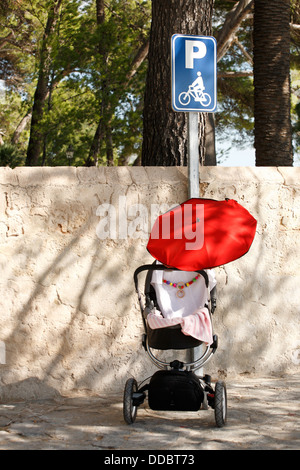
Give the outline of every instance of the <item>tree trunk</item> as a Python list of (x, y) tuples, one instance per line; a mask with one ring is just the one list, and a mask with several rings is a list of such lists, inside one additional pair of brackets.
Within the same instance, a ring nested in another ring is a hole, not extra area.
[(290, 110), (290, 0), (255, 0), (254, 5), (254, 101), (256, 166), (293, 166)]
[[(86, 166), (97, 166), (99, 158), (101, 147), (101, 143), (103, 138), (104, 132), (104, 124), (103, 111), (105, 108), (106, 102), (105, 104), (104, 96), (103, 92), (100, 105), (101, 112), (100, 113), (100, 117), (91, 145), (88, 158), (86, 162)], [(104, 23), (105, 19), (105, 4), (104, 0), (96, 0), (96, 22), (98, 29)], [(100, 38), (98, 46), (98, 52), (102, 60), (105, 68), (106, 60), (106, 52), (103, 46), (101, 38)], [(105, 90), (106, 85), (102, 84), (101, 88)]]
[(110, 123), (107, 123), (106, 128), (106, 152), (107, 162), (107, 166), (112, 166), (114, 165), (113, 156), (113, 146), (112, 131)]
[(29, 122), (32, 116), (32, 111), (30, 110), (21, 120), (13, 134), (11, 141), (12, 144), (15, 145), (19, 142), (19, 139), (21, 134), (24, 130)]
[[(149, 63), (145, 94), (143, 142), (142, 155), (142, 165), (163, 165), (172, 166), (177, 165), (181, 166), (187, 164), (187, 114), (182, 112), (174, 112), (171, 107), (171, 36), (176, 33), (199, 35), (211, 35), (211, 20), (213, 4), (213, 0), (152, 0), (152, 21), (148, 59)], [(205, 113), (199, 113), (199, 142), (200, 158), (204, 160), (204, 141)]]
[[(111, 91), (109, 87), (109, 77), (101, 83), (101, 92), (100, 117), (93, 139), (86, 164), (88, 166), (98, 165), (102, 141), (105, 140), (106, 146), (106, 160), (107, 166), (113, 166), (113, 142), (111, 130), (111, 121), (114, 109), (111, 103)], [(132, 62), (129, 70), (126, 76), (127, 85), (137, 72), (139, 67), (147, 57), (149, 45), (148, 41), (144, 41), (140, 46)], [(105, 4), (104, 0), (96, 0), (96, 17), (98, 27), (104, 23), (105, 19)], [(101, 57), (106, 76), (108, 75), (107, 60), (107, 52), (103, 46), (103, 41), (100, 39), (98, 47), (98, 51)]]
[(36, 166), (38, 163), (43, 143), (43, 133), (41, 129), (41, 120), (43, 116), (45, 102), (47, 97), (51, 63), (51, 47), (50, 43), (52, 34), (54, 30), (56, 22), (58, 18), (59, 11), (62, 0), (54, 0), (49, 11), (40, 53), (40, 60), (38, 81), (37, 86), (35, 91), (31, 122), (30, 137), (27, 151), (26, 166)]
[(216, 158), (215, 132), (215, 123), (214, 114), (212, 113), (208, 113), (207, 116), (206, 120), (205, 135), (205, 160), (204, 162), (205, 166), (216, 166), (217, 163)]

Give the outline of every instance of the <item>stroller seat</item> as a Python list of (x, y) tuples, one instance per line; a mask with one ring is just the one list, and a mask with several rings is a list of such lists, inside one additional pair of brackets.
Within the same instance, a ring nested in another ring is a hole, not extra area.
[[(177, 272), (172, 269), (167, 269), (161, 265), (153, 263), (159, 271), (154, 270), (149, 270), (146, 277), (144, 294), (146, 299), (145, 308), (143, 311), (143, 315), (146, 321), (146, 330), (148, 339), (148, 343), (151, 348), (163, 350), (174, 349), (189, 349), (197, 347), (203, 344), (201, 340), (189, 335), (182, 333), (180, 324), (161, 328), (152, 329), (147, 320), (148, 315), (155, 309), (163, 313), (163, 317), (168, 316), (171, 306), (171, 302), (165, 314), (164, 307), (164, 301), (169, 299), (170, 295), (173, 294), (173, 299), (177, 299), (173, 288), (162, 284), (162, 278), (163, 274), (172, 275), (182, 278), (182, 272)], [(196, 303), (202, 301), (204, 307), (208, 307), (207, 289), (209, 288), (209, 277), (206, 271), (199, 271), (200, 278), (195, 288), (198, 294), (202, 288), (202, 292), (193, 307), (192, 305), (187, 313), (185, 307), (184, 299), (179, 300), (177, 304), (181, 310), (173, 315), (183, 317), (194, 311), (196, 305), (200, 306)], [(155, 281), (160, 278), (158, 282), (153, 282), (153, 272), (155, 276)], [(192, 274), (188, 274), (189, 279)], [(175, 288), (178, 286), (174, 283)], [(194, 296), (195, 290), (192, 292)]]
[(176, 325), (158, 329), (151, 329), (147, 323), (146, 327), (147, 331), (148, 344), (150, 348), (161, 350), (177, 349), (180, 350), (189, 349), (197, 347), (201, 345), (203, 342), (191, 336), (184, 335), (181, 330), (180, 324)]

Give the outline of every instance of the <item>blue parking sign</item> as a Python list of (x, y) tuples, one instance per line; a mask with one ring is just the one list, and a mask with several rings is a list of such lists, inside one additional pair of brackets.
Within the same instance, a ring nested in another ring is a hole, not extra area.
[(217, 47), (215, 38), (210, 36), (194, 36), (188, 35), (176, 34), (172, 36), (171, 43), (172, 105), (173, 111), (202, 112), (215, 112), (217, 104), (217, 89), (216, 85), (217, 71)]

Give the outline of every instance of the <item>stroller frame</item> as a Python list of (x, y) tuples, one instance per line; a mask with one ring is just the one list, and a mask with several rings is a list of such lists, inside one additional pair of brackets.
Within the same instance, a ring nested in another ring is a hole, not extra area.
[[(213, 333), (213, 343), (207, 346), (198, 359), (187, 362), (176, 360), (169, 362), (164, 361), (155, 356), (151, 349), (165, 350), (178, 349), (187, 350), (197, 347), (203, 343), (189, 336), (183, 334), (179, 325), (153, 330), (148, 327), (146, 319), (148, 314), (156, 303), (154, 290), (150, 283), (153, 270), (176, 271), (181, 271), (175, 268), (167, 268), (163, 265), (158, 265), (154, 262), (153, 264), (142, 265), (134, 271), (134, 282), (145, 331), (142, 337), (142, 343), (143, 347), (156, 367), (165, 371), (165, 374), (170, 374), (170, 379), (176, 379), (176, 374), (181, 375), (180, 379), (189, 383), (194, 382), (196, 388), (195, 393), (201, 396), (198, 407), (190, 409), (185, 407), (175, 407), (174, 410), (195, 411), (199, 409), (214, 409), (216, 425), (221, 428), (225, 425), (227, 416), (227, 395), (226, 386), (223, 381), (217, 381), (214, 388), (211, 382), (211, 377), (206, 374), (202, 377), (196, 376), (194, 372), (200, 369), (212, 358), (218, 347), (218, 336)], [(146, 390), (150, 394), (151, 382), (158, 373), (157, 371), (153, 376), (143, 381), (141, 385), (150, 378), (150, 382), (140, 387), (134, 378), (129, 378), (125, 385), (123, 400), (123, 415), (126, 423), (131, 424), (135, 422), (138, 406), (142, 405), (146, 397)], [(203, 276), (208, 293), (208, 299), (209, 305), (205, 305), (208, 309), (212, 325), (212, 315), (216, 307), (216, 288), (209, 292), (208, 276), (205, 271), (201, 270), (196, 272)], [(140, 290), (138, 280), (139, 274), (144, 271), (148, 271), (145, 282), (144, 299)], [(170, 408), (154, 407), (150, 405), (150, 395), (149, 404), (151, 409), (170, 410)]]

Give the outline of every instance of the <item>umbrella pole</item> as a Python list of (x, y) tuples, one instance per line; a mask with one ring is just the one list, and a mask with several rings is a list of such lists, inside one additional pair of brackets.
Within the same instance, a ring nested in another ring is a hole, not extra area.
[[(198, 112), (189, 112), (188, 115), (188, 186), (189, 198), (198, 198), (200, 193), (199, 190), (199, 155), (198, 122)], [(201, 357), (203, 353), (203, 348), (201, 344), (200, 346), (192, 349), (188, 350), (187, 354), (188, 354), (190, 362), (194, 362)], [(201, 368), (197, 371), (197, 375), (203, 376), (203, 368)]]

